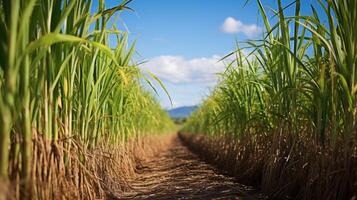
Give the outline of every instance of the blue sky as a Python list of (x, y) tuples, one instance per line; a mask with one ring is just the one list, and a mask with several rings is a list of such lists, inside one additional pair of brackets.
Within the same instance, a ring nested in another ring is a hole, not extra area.
[[(130, 34), (131, 40), (136, 40), (137, 44), (136, 48), (138, 53), (135, 58), (138, 62), (143, 61), (147, 62), (140, 67), (144, 70), (150, 71), (159, 77), (164, 83), (170, 94), (173, 101), (173, 107), (192, 105), (200, 104), (203, 98), (207, 96), (217, 82), (217, 78), (216, 73), (224, 71), (224, 63), (217, 61), (223, 56), (234, 50), (235, 40), (241, 41), (248, 39), (256, 38), (261, 35), (263, 23), (260, 19), (258, 13), (258, 8), (255, 0), (252, 0), (244, 7), (245, 0), (134, 0), (129, 5), (135, 12), (125, 12), (120, 14), (120, 21), (124, 22)], [(171, 108), (170, 102), (162, 90), (158, 89), (160, 94), (158, 98), (161, 104), (165, 108)], [(311, 0), (303, 1), (302, 13), (308, 13)], [(275, 0), (263, 0), (266, 8), (271, 7), (276, 8)], [(118, 1), (106, 1), (107, 7), (111, 7), (116, 5)], [(293, 1), (283, 1), (284, 6)]]

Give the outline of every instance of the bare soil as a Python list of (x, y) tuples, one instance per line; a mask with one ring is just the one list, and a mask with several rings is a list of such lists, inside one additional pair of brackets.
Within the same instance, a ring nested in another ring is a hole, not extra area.
[(113, 199), (267, 199), (252, 188), (239, 183), (233, 178), (226, 175), (219, 171), (214, 167), (206, 163), (193, 153), (182, 143), (178, 137), (173, 137), (168, 147), (157, 155), (147, 160), (142, 162), (137, 171), (137, 176), (129, 182), (131, 186), (131, 191), (123, 194), (118, 197), (113, 197)]

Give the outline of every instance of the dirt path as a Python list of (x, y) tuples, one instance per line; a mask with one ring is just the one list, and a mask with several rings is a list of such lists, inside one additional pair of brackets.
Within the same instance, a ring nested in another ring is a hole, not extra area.
[(263, 196), (259, 195), (250, 188), (236, 182), (233, 178), (220, 174), (215, 168), (199, 159), (200, 158), (186, 148), (176, 136), (171, 143), (167, 151), (162, 152), (156, 157), (148, 161), (143, 163), (143, 165), (139, 170), (140, 175), (132, 182), (133, 192), (125, 194), (125, 195), (119, 199), (264, 199)]

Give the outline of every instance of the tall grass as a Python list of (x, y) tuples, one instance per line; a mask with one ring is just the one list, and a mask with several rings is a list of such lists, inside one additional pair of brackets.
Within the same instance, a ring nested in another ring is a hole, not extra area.
[[(140, 83), (143, 78), (147, 80), (157, 80), (157, 77), (146, 77), (132, 60), (132, 56), (135, 52), (135, 47), (127, 42), (128, 34), (116, 28), (115, 23), (110, 23), (115, 13), (128, 9), (127, 4), (131, 1), (125, 0), (113, 8), (106, 8), (103, 0), (97, 2), (97, 11), (91, 12), (94, 4), (89, 0), (59, 1), (36, 0), (1, 0), (0, 5), (0, 131), (0, 177), (2, 182), (9, 182), (21, 183), (21, 195), (31, 194), (35, 190), (31, 185), (36, 183), (36, 172), (47, 169), (45, 164), (54, 159), (58, 165), (63, 164), (64, 169), (71, 169), (71, 159), (76, 156), (85, 167), (86, 157), (81, 151), (93, 149), (99, 144), (121, 144), (131, 138), (136, 138), (149, 133), (167, 132), (173, 124), (150, 93), (144, 90)], [(85, 184), (79, 180), (78, 185)]]
[[(212, 153), (214, 158), (235, 166), (230, 171), (249, 183), (258, 185), (265, 192), (279, 196), (290, 195), (300, 199), (346, 199), (356, 197), (357, 165), (356, 89), (357, 39), (357, 5), (356, 1), (338, 0), (317, 1), (321, 14), (311, 5), (312, 16), (304, 16), (300, 11), (300, 0), (294, 1), (293, 8), (285, 8), (281, 0), (277, 0), (277, 9), (272, 16), (268, 16), (262, 2), (258, 0), (257, 2), (265, 28), (263, 39), (246, 41), (244, 47), (253, 51), (245, 56), (241, 48), (227, 56), (235, 57), (221, 77), (221, 81), (212, 94), (201, 107), (188, 121), (183, 131), (194, 133), (203, 133), (215, 136), (216, 140), (206, 139), (212, 145), (200, 144), (206, 148), (212, 148), (219, 152), (211, 152), (214, 150), (200, 149)], [(286, 9), (292, 9), (294, 16), (285, 16)], [(271, 25), (271, 18), (277, 19), (276, 23)], [(220, 150), (216, 144), (222, 145)], [(327, 25), (321, 19), (326, 19)]]

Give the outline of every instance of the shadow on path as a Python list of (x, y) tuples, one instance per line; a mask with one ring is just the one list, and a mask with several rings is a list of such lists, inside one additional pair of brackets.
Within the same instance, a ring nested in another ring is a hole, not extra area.
[(265, 199), (264, 196), (260, 195), (251, 188), (238, 183), (232, 178), (219, 173), (215, 168), (201, 160), (198, 156), (189, 151), (187, 147), (183, 145), (178, 137), (174, 137), (168, 150), (160, 153), (155, 157), (148, 161), (144, 162), (138, 171), (138, 177), (131, 182), (133, 189), (130, 193), (126, 193), (118, 199)]

